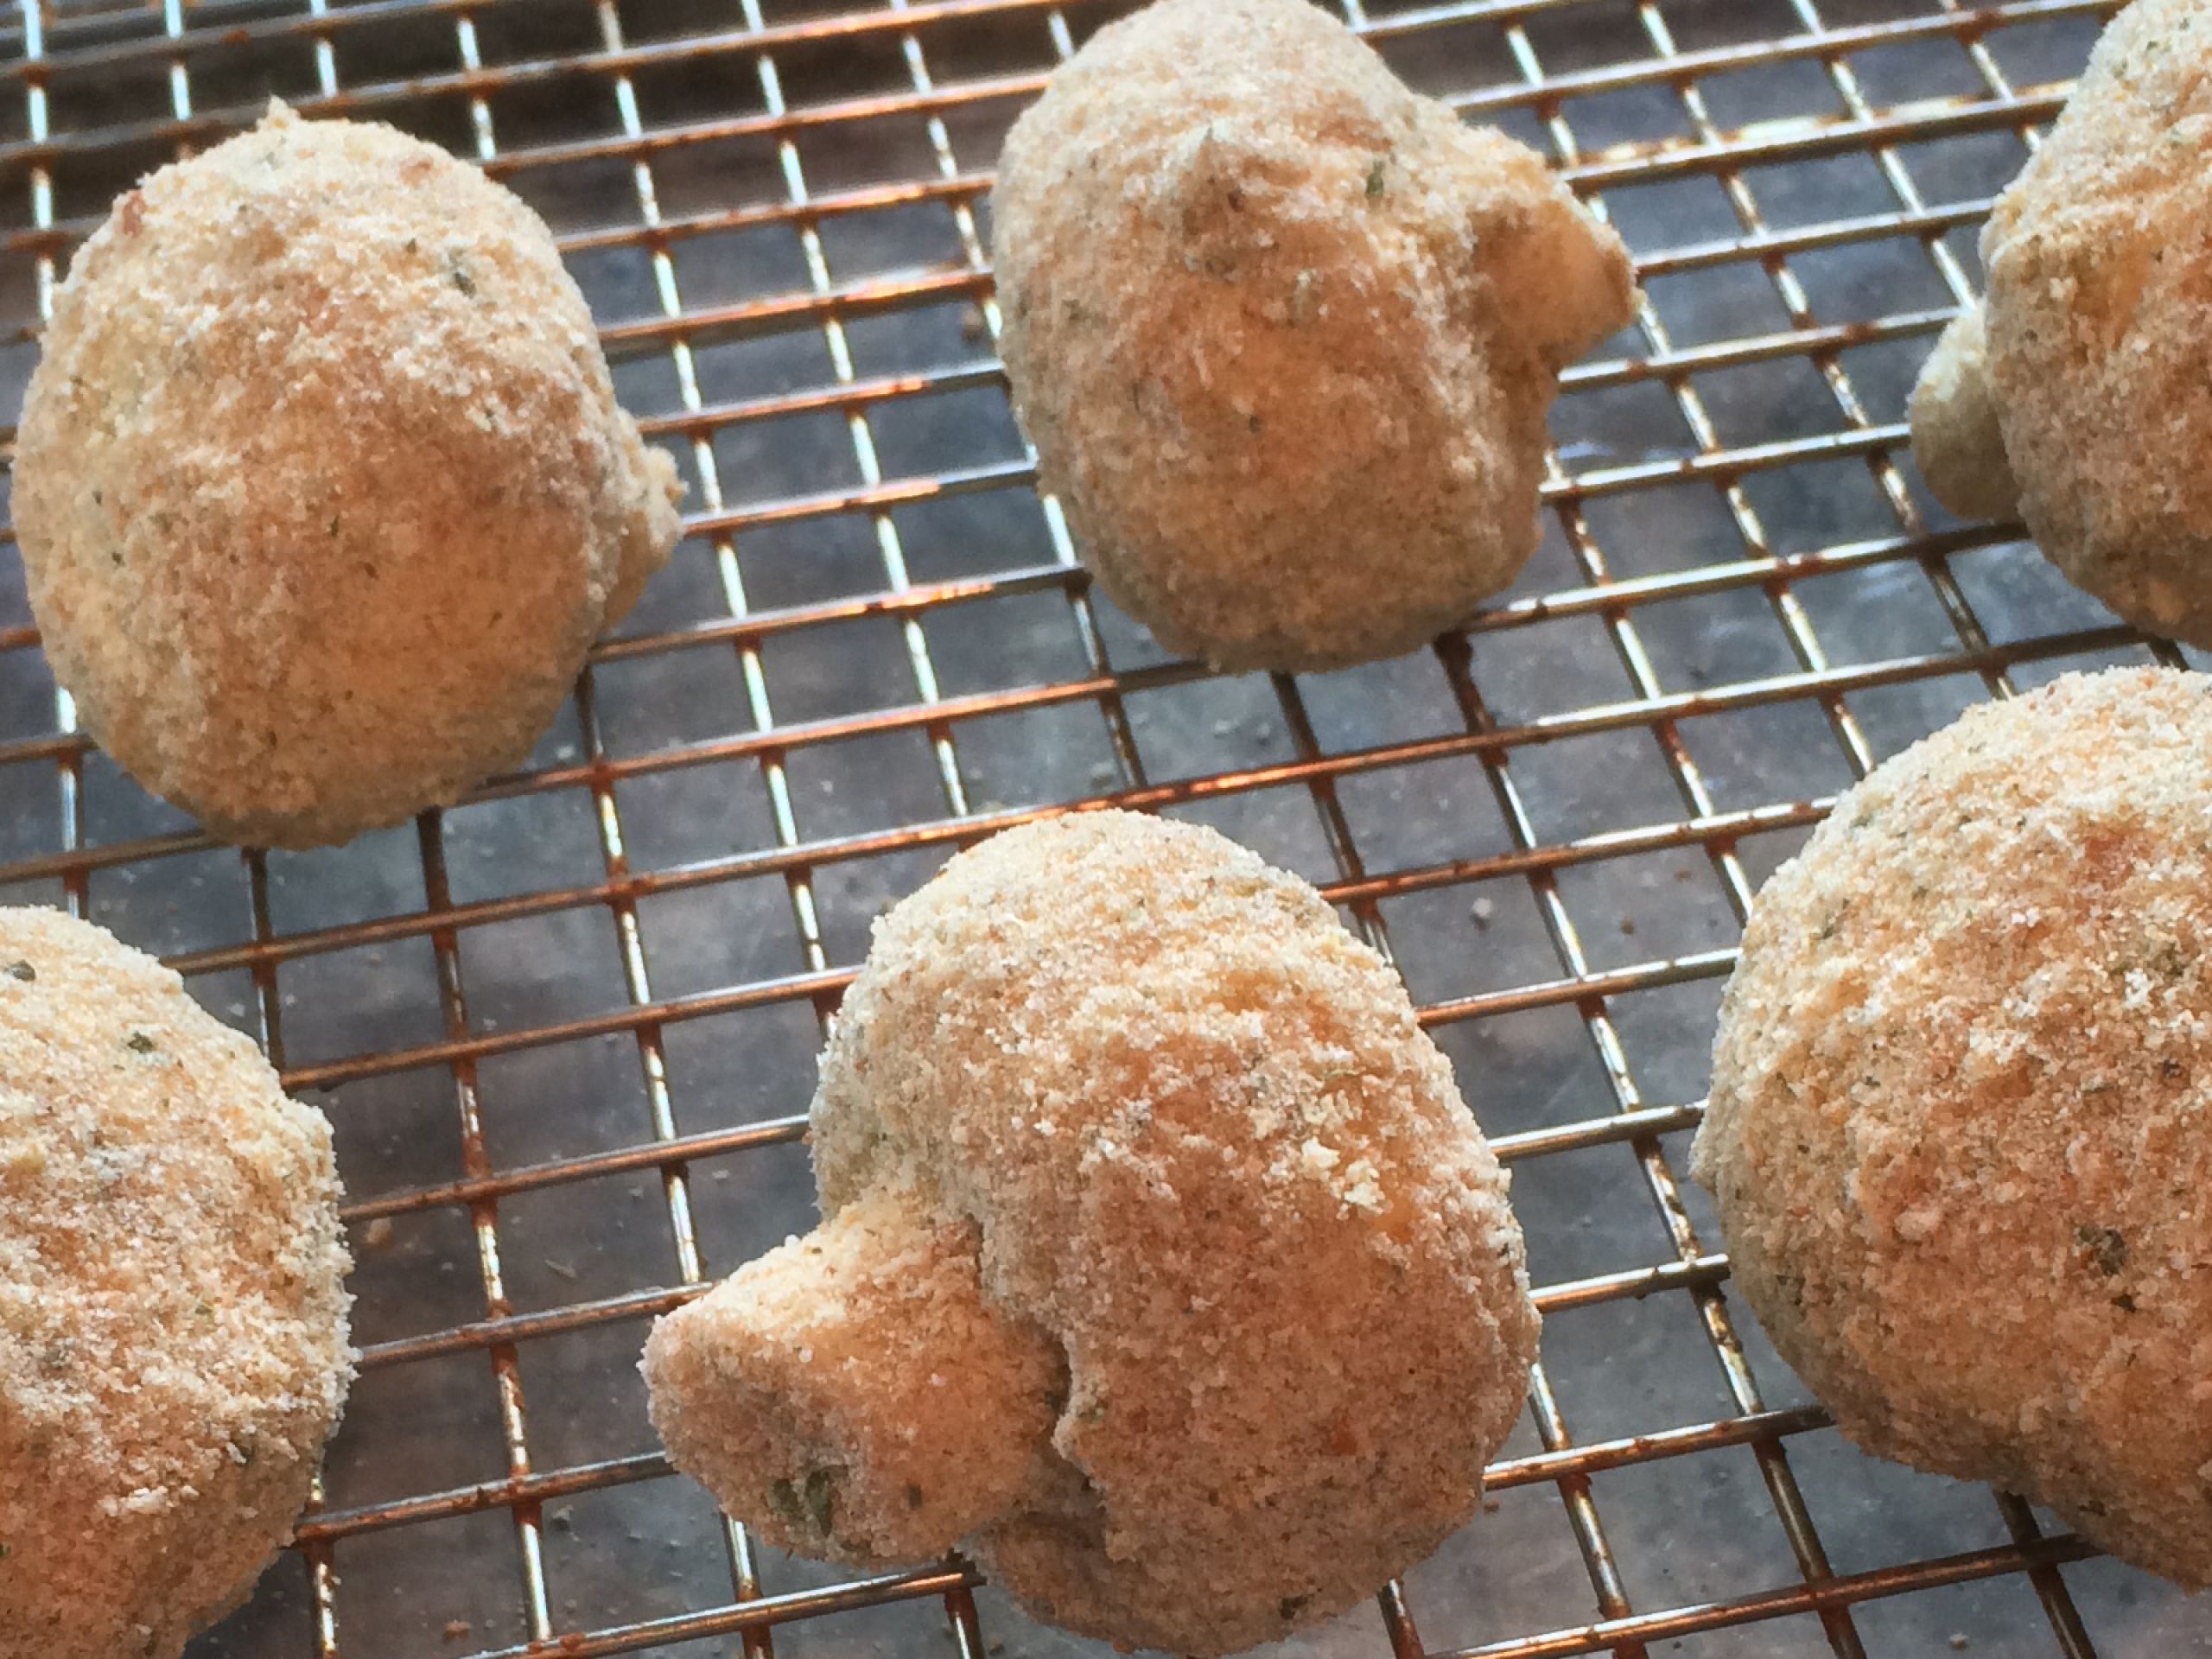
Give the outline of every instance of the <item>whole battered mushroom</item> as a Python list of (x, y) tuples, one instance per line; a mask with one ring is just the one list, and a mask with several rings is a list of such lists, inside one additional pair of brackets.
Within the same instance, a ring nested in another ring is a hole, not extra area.
[(656, 1325), (644, 1358), (654, 1418), (676, 1462), (772, 1541), (861, 1565), (913, 1561), (963, 1542), (1008, 1591), (1045, 1618), (1122, 1645), (1211, 1656), (1239, 1649), (1341, 1611), (1430, 1552), (1474, 1511), (1483, 1467), (1517, 1414), (1538, 1330), (1504, 1179), (1391, 969), (1346, 932), (1319, 894), (1209, 830), (1100, 812), (1013, 830), (963, 855), (882, 920), (824, 1058), (811, 1119), (823, 1221)]
[(2108, 28), (2050, 136), (1996, 204), (1982, 237), (1986, 297), (1942, 337), (1915, 391), (1910, 410), (1915, 454), (1930, 487), (1948, 506), (1974, 517), (2023, 517), (2047, 556), (2073, 582), (2134, 625), (2212, 647), (2212, 13), (2197, 0), (2136, 0)]
[(1511, 581), (1535, 550), (1545, 423), (1560, 368), (1630, 318), (1630, 267), (1618, 237), (1585, 213), (1533, 151), (1412, 92), (1346, 29), (1304, 0), (1163, 0), (1101, 31), (1061, 68), (1007, 136), (992, 200), (1005, 360), (1021, 422), (1103, 588), (1167, 645), (1231, 668), (1309, 669), (1414, 650)]
[(2050, 1505), (2094, 1543), (2193, 1589), (2212, 1577), (2212, 677), (2153, 669), (2060, 677), (2019, 700), (1984, 705), (1873, 770), (1759, 893), (1721, 1009), (1707, 1115), (1695, 1143), (1695, 1173), (1714, 1194), (1738, 1287), (1786, 1359), (1863, 1448), (1956, 1478), (1987, 1480)]
[(305, 1504), (353, 1374), (332, 1130), (321, 1111), (288, 1099), (262, 1052), (199, 1007), (175, 973), (96, 927), (46, 910), (0, 908), (0, 1657), (17, 1659), (178, 1659), (191, 1637), (245, 1600)]
[(13, 497), (30, 599), (58, 678), (75, 696), (85, 726), (135, 779), (230, 839), (295, 848), (334, 842), (454, 799), (493, 772), (518, 765), (560, 707), (595, 635), (629, 609), (678, 536), (675, 468), (618, 406), (589, 314), (543, 221), (513, 194), (443, 151), (378, 124), (301, 120), (279, 103), (257, 128), (155, 173), (122, 199), (73, 260), (24, 402)]

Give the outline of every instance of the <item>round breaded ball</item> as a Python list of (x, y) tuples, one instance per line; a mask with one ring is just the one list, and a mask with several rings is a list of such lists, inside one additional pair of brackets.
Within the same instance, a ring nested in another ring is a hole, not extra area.
[(1538, 1330), (1504, 1178), (1391, 969), (1347, 932), (1319, 893), (1210, 830), (1106, 811), (1019, 828), (963, 855), (881, 921), (825, 1055), (811, 1122), (823, 1222), (655, 1327), (645, 1360), (655, 1418), (675, 1459), (735, 1514), (790, 1548), (865, 1564), (924, 1559), (959, 1543), (1038, 1616), (1119, 1645), (1205, 1656), (1236, 1651), (1344, 1611), (1427, 1554), (1475, 1511), (1484, 1468), (1519, 1411)]
[[(1947, 336), (1916, 394), (1912, 410), (1915, 449), (1937, 497), (1962, 514), (2023, 517), (2044, 552), (2069, 579), (2136, 626), (2210, 648), (2212, 642), (2212, 15), (2196, 0), (2136, 0), (2113, 21), (2049, 137), (1996, 203), (1982, 238), (1986, 362), (1977, 363), (1963, 334)], [(1988, 454), (1993, 414), (2002, 455)]]
[(1510, 582), (1535, 548), (1545, 423), (1559, 368), (1630, 318), (1630, 266), (1618, 238), (1584, 213), (1532, 151), (1411, 92), (1348, 29), (1303, 0), (1163, 0), (1098, 33), (1062, 67), (1007, 137), (992, 200), (1004, 355), (1020, 418), (1104, 589), (1168, 646), (1230, 668), (1319, 669), (1416, 648)]
[(536, 214), (476, 168), (383, 125), (301, 121), (279, 105), (257, 129), (148, 177), (82, 247), (59, 292), (21, 421), (13, 502), (35, 613), (51, 661), (89, 730), (138, 781), (237, 841), (295, 847), (334, 842), (454, 799), (486, 776), (520, 763), (561, 704), (595, 634), (628, 609), (677, 536), (675, 470), (619, 408), (585, 303)]
[(1989, 1481), (2050, 1506), (2102, 1548), (2192, 1588), (2212, 1580), (2212, 679), (2177, 671), (2133, 670), (2064, 677), (2018, 701), (1981, 707), (1885, 764), (1840, 800), (1832, 816), (1758, 896), (1722, 1008), (1708, 1112), (1695, 1147), (1695, 1173), (1714, 1192), (1738, 1285), (1785, 1358), (1865, 1449), (1948, 1475)]
[(0, 910), (0, 1654), (54, 1659), (175, 1659), (190, 1636), (243, 1601), (301, 1511), (351, 1379), (345, 1271), (329, 1127), (320, 1113), (287, 1099), (258, 1050), (198, 1007), (174, 974), (97, 928), (45, 910)]

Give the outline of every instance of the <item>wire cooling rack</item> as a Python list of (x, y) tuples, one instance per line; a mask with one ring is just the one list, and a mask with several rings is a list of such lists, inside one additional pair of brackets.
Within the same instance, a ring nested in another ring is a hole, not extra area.
[(52, 286), (74, 244), (137, 175), (247, 123), (272, 91), (308, 111), (385, 118), (478, 159), (546, 213), (601, 319), (621, 393), (689, 477), (689, 537), (525, 770), (409, 829), (301, 857), (215, 848), (84, 743), (39, 654), (11, 545), (0, 552), (0, 900), (67, 905), (175, 961), (207, 1007), (254, 1034), (336, 1125), (355, 1250), (364, 1375), (299, 1545), (200, 1655), (569, 1654), (1097, 1653), (1029, 1621), (957, 1564), (864, 1580), (777, 1554), (728, 1524), (658, 1456), (632, 1364), (647, 1319), (809, 1219), (802, 1128), (815, 1048), (877, 912), (964, 842), (1059, 805), (1102, 798), (1214, 823), (1326, 887), (1351, 925), (1398, 963), (1515, 1176), (1548, 1328), (1528, 1410), (1474, 1525), (1366, 1610), (1289, 1645), (1332, 1655), (2181, 1653), (2212, 1646), (2212, 1619), (2001, 1498), (1865, 1459), (1844, 1445), (1731, 1300), (1710, 1213), (1680, 1179), (1718, 993), (1751, 890), (1855, 775), (1969, 703), (2075, 666), (2163, 656), (2053, 577), (2012, 528), (1948, 519), (1912, 474), (1900, 410), (1919, 356), (1975, 280), (1974, 228), (2050, 117), (2110, 6), (2073, 0), (1340, 1), (1344, 16), (1415, 85), (1546, 149), (1631, 244), (1648, 302), (1636, 326), (1571, 372), (1554, 416), (1545, 546), (1515, 593), (1428, 654), (1330, 677), (1222, 678), (1166, 657), (1084, 584), (1058, 512), (1036, 494), (994, 356), (986, 196), (1000, 135), (1055, 64), (1120, 7), (1057, 0), (24, 0), (6, 30), (0, 105), (0, 373), (18, 393)]

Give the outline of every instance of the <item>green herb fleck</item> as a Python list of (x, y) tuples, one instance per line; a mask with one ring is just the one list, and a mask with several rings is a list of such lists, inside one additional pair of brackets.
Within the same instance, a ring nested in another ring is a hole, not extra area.
[(127, 1040), (126, 1046), (135, 1052), (143, 1055), (156, 1052), (156, 1046), (153, 1039), (142, 1032), (133, 1032)]
[(804, 1497), (806, 1510), (817, 1530), (825, 1537), (831, 1534), (835, 1504), (835, 1482), (838, 1471), (829, 1468), (818, 1468), (807, 1474), (804, 1489)]
[(12, 1553), (12, 1547), (5, 1542), (0, 1542), (0, 1561), (3, 1561), (10, 1558)]
[(16, 961), (6, 969), (10, 976), (22, 982), (34, 982), (38, 976), (35, 968), (29, 961)]
[(1079, 1421), (1089, 1424), (1096, 1424), (1103, 1421), (1107, 1414), (1107, 1407), (1103, 1398), (1090, 1402), (1077, 1413)]
[(777, 1516), (789, 1527), (798, 1529), (804, 1522), (804, 1514), (794, 1483), (786, 1478), (778, 1478), (772, 1483), (769, 1494), (771, 1506)]
[(2128, 1261), (2129, 1250), (2125, 1236), (2114, 1228), (2082, 1224), (2075, 1228), (2075, 1241), (2078, 1248), (2088, 1253), (2094, 1265), (2105, 1277), (2116, 1276), (2124, 1269)]
[(1311, 1599), (1306, 1594), (1281, 1598), (1278, 1604), (1279, 1617), (1286, 1622), (1295, 1620)]
[(463, 264), (457, 262), (451, 268), (450, 276), (453, 285), (465, 296), (473, 296), (476, 291), (476, 285), (471, 275)]
[(1371, 201), (1380, 199), (1386, 190), (1385, 169), (1387, 158), (1379, 155), (1373, 160), (1366, 175), (1365, 194), (1368, 200)]
[(918, 1510), (924, 1506), (925, 1495), (922, 1488), (918, 1484), (909, 1484), (905, 1488), (905, 1498), (909, 1510)]

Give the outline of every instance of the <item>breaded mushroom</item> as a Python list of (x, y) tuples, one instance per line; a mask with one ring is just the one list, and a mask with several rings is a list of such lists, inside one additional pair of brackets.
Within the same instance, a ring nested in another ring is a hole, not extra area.
[(1005, 1588), (1042, 1618), (1118, 1644), (1209, 1656), (1238, 1650), (1340, 1612), (1432, 1551), (1475, 1510), (1483, 1468), (1518, 1413), (1538, 1331), (1505, 1180), (1395, 976), (1312, 888), (1209, 830), (1107, 811), (1019, 828), (963, 855), (881, 921), (825, 1055), (811, 1122), (823, 1222), (655, 1326), (644, 1359), (654, 1417), (675, 1459), (737, 1515), (787, 1548), (863, 1565), (916, 1560), (963, 1543)]
[(1535, 549), (1546, 416), (1561, 366), (1630, 320), (1633, 289), (1626, 252), (1526, 148), (1411, 92), (1344, 27), (1305, 0), (1160, 0), (1101, 31), (1060, 69), (1007, 137), (992, 202), (1004, 355), (1020, 418), (1104, 589), (1168, 645), (1230, 668), (1314, 669), (1402, 653), (1461, 620), (1514, 578)]
[(244, 1599), (302, 1510), (353, 1374), (330, 1128), (320, 1112), (287, 1099), (259, 1051), (196, 1006), (174, 974), (97, 928), (48, 911), (0, 909), (0, 1654), (12, 1659), (175, 1659), (191, 1636)]
[(1708, 1112), (1695, 1147), (1695, 1173), (1714, 1192), (1738, 1286), (1783, 1355), (1863, 1448), (1932, 1471), (1993, 1483), (2047, 1504), (2107, 1550), (2194, 1589), (2212, 1581), (2212, 677), (2162, 670), (2068, 676), (2020, 700), (1981, 707), (1876, 769), (1759, 893), (1721, 1013)]
[(2212, 648), (2212, 17), (2199, 0), (2136, 0), (2110, 24), (2048, 138), (1997, 202), (1981, 238), (1987, 289), (1978, 319), (1963, 320), (1940, 342), (1913, 397), (1914, 451), (1933, 491), (1955, 511), (1978, 517), (2023, 517), (2044, 552), (2071, 581), (2137, 626)]
[(79, 251), (60, 290), (22, 419), (13, 500), (34, 609), (58, 678), (74, 695), (84, 725), (135, 778), (231, 840), (295, 847), (334, 842), (439, 804), (523, 760), (565, 696), (593, 637), (630, 607), (677, 537), (675, 469), (617, 406), (590, 317), (541, 219), (477, 168), (381, 124), (302, 121), (277, 104), (259, 127), (145, 179)]

